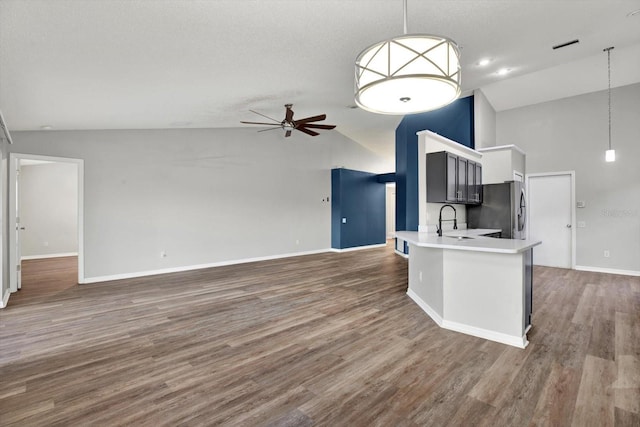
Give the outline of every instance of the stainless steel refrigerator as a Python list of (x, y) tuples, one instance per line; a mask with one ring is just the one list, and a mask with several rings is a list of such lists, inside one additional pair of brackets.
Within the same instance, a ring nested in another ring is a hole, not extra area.
[(483, 201), (481, 205), (467, 206), (467, 228), (502, 229), (501, 237), (513, 239), (525, 239), (526, 211), (526, 197), (523, 184), (518, 181), (507, 181), (507, 182), (496, 184), (487, 184), (482, 186)]

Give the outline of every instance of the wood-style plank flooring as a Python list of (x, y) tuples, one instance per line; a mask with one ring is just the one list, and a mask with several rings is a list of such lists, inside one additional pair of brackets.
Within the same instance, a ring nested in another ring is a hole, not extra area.
[[(49, 261), (25, 263), (23, 290), (11, 297), (8, 307), (0, 311), (0, 426), (134, 425), (139, 426), (207, 425), (252, 426), (640, 426), (640, 278), (535, 267), (533, 328), (529, 335), (530, 345), (523, 350), (441, 329), (407, 297), (407, 260), (395, 255), (390, 247), (343, 253), (330, 253), (82, 286), (63, 284), (65, 277), (75, 279), (74, 259), (60, 260), (56, 270)], [(61, 281), (58, 287), (50, 283), (37, 292), (37, 284)]]

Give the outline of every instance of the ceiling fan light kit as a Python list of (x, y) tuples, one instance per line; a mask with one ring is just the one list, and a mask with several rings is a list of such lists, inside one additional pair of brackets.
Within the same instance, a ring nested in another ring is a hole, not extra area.
[(407, 34), (406, 0), (404, 0), (404, 35), (373, 44), (359, 54), (355, 63), (355, 103), (367, 111), (383, 114), (409, 114), (434, 110), (449, 104), (458, 98), (461, 93), (460, 83), (461, 79), (460, 54), (457, 44), (447, 37), (427, 34)]

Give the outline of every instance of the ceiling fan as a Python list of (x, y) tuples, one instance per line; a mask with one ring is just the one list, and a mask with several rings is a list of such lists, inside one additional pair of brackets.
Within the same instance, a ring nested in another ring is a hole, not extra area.
[(286, 111), (284, 120), (279, 121), (256, 111), (250, 110), (252, 112), (273, 121), (274, 123), (254, 122), (240, 121), (244, 124), (254, 124), (266, 126), (273, 126), (273, 128), (261, 130), (260, 132), (281, 128), (285, 130), (285, 137), (289, 137), (293, 129), (298, 130), (311, 136), (316, 136), (320, 134), (312, 129), (335, 129), (335, 125), (316, 124), (312, 122), (322, 121), (326, 119), (326, 114), (309, 117), (293, 121), (294, 113), (292, 109), (292, 104), (285, 104)]

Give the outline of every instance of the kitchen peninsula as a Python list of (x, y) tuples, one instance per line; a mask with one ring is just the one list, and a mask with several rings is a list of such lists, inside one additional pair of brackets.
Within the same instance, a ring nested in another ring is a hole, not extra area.
[(539, 245), (541, 241), (490, 238), (482, 235), (490, 234), (496, 230), (454, 230), (439, 236), (435, 233), (399, 231), (395, 235), (409, 244), (409, 275), (407, 293), (440, 327), (522, 348), (528, 344), (526, 334), (531, 325), (530, 319), (532, 304), (532, 247)]

